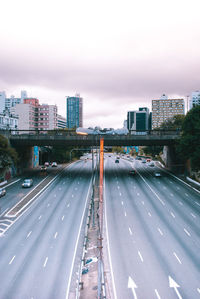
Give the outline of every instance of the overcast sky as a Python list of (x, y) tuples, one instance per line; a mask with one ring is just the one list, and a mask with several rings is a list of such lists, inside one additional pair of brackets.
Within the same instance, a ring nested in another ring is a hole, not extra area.
[(29, 96), (37, 97), (41, 103), (57, 104), (59, 113), (66, 117), (65, 97), (79, 92), (84, 99), (84, 127), (99, 125), (103, 127), (113, 127), (118, 128), (122, 126), (128, 110), (135, 110), (143, 106), (151, 107), (151, 100), (158, 98), (164, 93), (172, 97), (185, 97), (192, 92), (200, 89), (200, 0), (194, 0), (99, 0), (53, 0), (1, 0), (0, 5), (0, 91), (6, 91), (7, 96), (14, 95), (19, 96), (21, 90), (27, 90)]

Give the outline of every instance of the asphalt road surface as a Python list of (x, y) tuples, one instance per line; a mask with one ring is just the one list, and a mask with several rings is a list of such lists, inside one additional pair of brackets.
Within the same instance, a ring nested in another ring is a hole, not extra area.
[[(130, 162), (120, 158), (120, 164), (115, 163), (115, 157), (106, 155), (105, 164), (105, 214), (108, 243), (108, 248), (113, 285), (113, 290), (114, 298), (124, 299), (133, 298), (149, 299), (150, 298), (165, 298), (169, 299), (174, 298), (187, 298), (189, 299), (200, 298), (200, 194), (177, 179), (161, 170), (162, 177), (155, 177), (154, 174), (159, 169), (137, 161)], [(128, 171), (135, 168), (137, 172), (136, 176), (131, 176)]]
[[(57, 178), (19, 218), (0, 239), (0, 299), (23, 299), (68, 298), (71, 292), (74, 293), (76, 285), (76, 270), (80, 262), (81, 250), (79, 242), (83, 233), (84, 213), (86, 206), (91, 178), (91, 168), (92, 162), (88, 160), (87, 162), (80, 161), (73, 164), (63, 171), (61, 175)], [(15, 192), (18, 197), (17, 185), (10, 189), (10, 193)]]

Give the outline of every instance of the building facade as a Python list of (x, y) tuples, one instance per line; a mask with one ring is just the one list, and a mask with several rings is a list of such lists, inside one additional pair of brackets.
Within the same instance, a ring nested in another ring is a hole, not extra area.
[(66, 122), (67, 128), (71, 129), (79, 127), (83, 127), (83, 100), (78, 93), (73, 97), (67, 97), (66, 100)]
[(149, 126), (150, 122), (149, 117), (149, 108), (145, 107), (143, 107), (138, 110), (139, 111), (128, 111), (127, 116), (127, 129), (129, 130), (136, 131), (133, 133), (142, 134), (147, 130), (151, 129)]
[(162, 123), (176, 115), (184, 115), (185, 113), (185, 106), (184, 99), (168, 99), (168, 97), (164, 94), (163, 94), (160, 99), (158, 99), (152, 100), (152, 129), (159, 128)]
[(200, 91), (195, 91), (194, 93), (193, 91), (190, 97), (190, 103), (189, 108), (191, 109), (196, 106), (199, 105), (200, 105)]
[(27, 92), (25, 91), (21, 91), (21, 97), (16, 97), (13, 95), (12, 94), (10, 98), (5, 97), (7, 96), (6, 95), (5, 91), (1, 92), (0, 93), (0, 111), (1, 113), (5, 111), (6, 110), (10, 112), (10, 109), (14, 107), (15, 107), (16, 104), (20, 104), (23, 103), (24, 99), (27, 98)]
[(14, 130), (18, 129), (18, 118), (17, 116), (12, 114), (8, 111), (3, 111), (5, 112), (0, 113), (0, 130)]
[(57, 125), (58, 129), (65, 128), (67, 127), (66, 122), (66, 118), (58, 114), (57, 117)]
[(36, 98), (25, 98), (23, 103), (19, 104), (17, 104), (10, 110), (19, 116), (19, 122), (18, 129), (21, 130), (36, 130), (36, 129), (45, 131), (48, 130), (53, 130), (57, 128), (57, 106), (55, 105), (39, 104), (39, 100)]

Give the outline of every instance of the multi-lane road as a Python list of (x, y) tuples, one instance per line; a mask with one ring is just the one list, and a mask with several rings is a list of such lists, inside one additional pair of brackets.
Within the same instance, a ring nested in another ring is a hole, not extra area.
[[(91, 181), (91, 161), (86, 163), (82, 162), (77, 162), (71, 165), (62, 172), (56, 179), (38, 198), (27, 211), (20, 216), (12, 225), (0, 239), (0, 298), (10, 299), (13, 298), (19, 299), (32, 298), (36, 299), (55, 298), (68, 298), (75, 289), (76, 271), (79, 265), (80, 257), (76, 262), (76, 255), (81, 256), (81, 248), (79, 248), (79, 242), (81, 238), (84, 219), (84, 213), (88, 197), (88, 192)], [(7, 196), (1, 199), (10, 201), (10, 198), (18, 196), (18, 188), (17, 183), (7, 188)], [(73, 265), (75, 270), (73, 272)]]
[[(150, 167), (149, 165), (136, 160), (132, 162), (121, 159), (119, 164), (115, 163), (115, 158), (111, 157), (106, 159), (105, 164), (105, 213), (108, 244), (108, 254), (110, 258), (110, 263), (113, 286), (113, 296), (120, 299), (127, 298), (200, 298), (200, 198), (200, 194), (185, 184), (174, 177), (161, 170), (162, 177), (154, 177), (156, 167)], [(128, 171), (134, 168), (137, 172), (135, 176), (131, 176)]]
[[(108, 268), (111, 275), (108, 298), (118, 299), (181, 298), (200, 298), (200, 194), (173, 176), (163, 170), (159, 170), (162, 176), (155, 177), (154, 172), (159, 169), (137, 160), (120, 159), (120, 163), (115, 163), (116, 155), (105, 154), (104, 169), (104, 216), (105, 232), (104, 239), (107, 245), (106, 259)], [(92, 162), (89, 158), (87, 162), (79, 161), (64, 169), (56, 178), (18, 218), (9, 219), (4, 217), (0, 219), (0, 227), (6, 226), (5, 233), (0, 233), (0, 299), (19, 299), (74, 298), (77, 285), (77, 275), (80, 265), (84, 233), (86, 222), (85, 218), (89, 199), (92, 171)], [(3, 213), (9, 209), (25, 196), (31, 189), (21, 189), (21, 180), (7, 188), (7, 195), (0, 199), (0, 204)], [(42, 176), (35, 175), (33, 188), (43, 180)], [(131, 169), (137, 170), (135, 175), (128, 174)]]

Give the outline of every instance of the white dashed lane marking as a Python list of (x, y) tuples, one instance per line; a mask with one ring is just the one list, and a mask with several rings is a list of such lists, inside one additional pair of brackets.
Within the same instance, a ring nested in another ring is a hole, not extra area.
[(9, 263), (9, 265), (12, 264), (12, 263), (14, 260), (16, 256), (13, 256)]
[(62, 222), (63, 221), (65, 216), (63, 214), (62, 218)]
[(175, 216), (171, 211), (170, 213), (173, 218), (175, 218)]
[(155, 291), (155, 292), (158, 299), (162, 299), (161, 298), (156, 288)]
[(157, 228), (160, 234), (163, 235), (163, 233), (160, 228)]
[(58, 233), (56, 232), (54, 236), (55, 240), (57, 237)]
[(142, 256), (139, 250), (138, 253), (138, 254), (142, 262), (144, 261)]
[(180, 264), (182, 264), (182, 263), (179, 258), (175, 252), (173, 252), (174, 255)]
[(129, 226), (129, 232), (131, 236), (132, 234), (132, 232), (130, 227)]
[(31, 231), (27, 234), (27, 238), (31, 235), (32, 231)]
[(193, 218), (197, 218), (196, 217), (192, 212), (191, 215)]
[(41, 214), (38, 219), (39, 221), (42, 217), (42, 216)]
[(48, 260), (48, 257), (47, 256), (43, 265), (43, 267), (47, 267), (46, 266)]
[(152, 216), (150, 212), (148, 212), (149, 217), (151, 217)]
[(184, 232), (189, 236), (191, 236), (189, 232), (184, 228)]
[(121, 202), (122, 206), (124, 204), (122, 200)]

